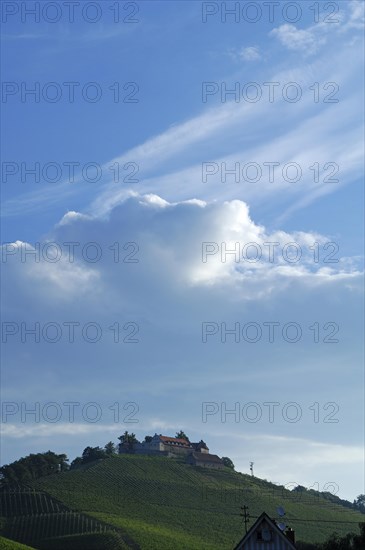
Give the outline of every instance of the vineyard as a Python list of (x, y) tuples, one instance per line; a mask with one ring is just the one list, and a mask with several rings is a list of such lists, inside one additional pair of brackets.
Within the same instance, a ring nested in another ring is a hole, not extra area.
[[(10, 539), (35, 546), (39, 548), (57, 548), (58, 543), (56, 539), (60, 539), (60, 543), (65, 544), (65, 537), (76, 536), (77, 547), (80, 547), (80, 535), (87, 535), (99, 540), (99, 545), (101, 549), (100, 542), (103, 538), (110, 541), (110, 537), (117, 537), (117, 544), (114, 548), (128, 548), (122, 544), (122, 540), (113, 528), (92, 517), (71, 510), (61, 502), (42, 492), (30, 487), (20, 486), (13, 487), (2, 487), (0, 491), (0, 505), (2, 521), (2, 534)], [(90, 542), (85, 542), (86, 548), (90, 547)], [(72, 538), (68, 542), (71, 549)], [(105, 548), (113, 548), (109, 545)]]
[(289, 520), (299, 539), (309, 542), (323, 541), (335, 530), (344, 534), (351, 530), (357, 532), (359, 522), (364, 520), (364, 516), (354, 511), (332, 503), (320, 496), (299, 494), (265, 481), (228, 470), (214, 470), (190, 466), (176, 459), (135, 455), (121, 455), (96, 463), (92, 467), (70, 471), (58, 476), (53, 475), (34, 482), (35, 487), (48, 493), (74, 510), (78, 510), (125, 531), (142, 548), (168, 550), (172, 547), (193, 550), (231, 550), (243, 534), (243, 528), (240, 507), (244, 504), (248, 505), (252, 521), (264, 510), (274, 517), (278, 506), (284, 505)]
[(229, 470), (214, 470), (190, 466), (176, 459), (135, 455), (115, 455), (108, 459), (99, 461), (62, 473), (49, 475), (34, 481), (27, 487), (3, 488), (0, 492), (3, 523), (2, 535), (41, 550), (116, 550), (130, 548), (137, 550), (172, 550), (231, 550), (244, 533), (240, 511), (243, 504), (248, 505), (252, 523), (263, 510), (274, 518), (278, 506), (285, 506), (287, 523), (295, 530), (297, 539), (308, 542), (322, 542), (335, 530), (341, 534), (358, 531), (358, 523), (364, 520), (364, 515), (323, 498), (320, 494), (300, 494), (263, 480)]
[(57, 501), (46, 494), (29, 487), (22, 486), (16, 485), (18, 486), (0, 488), (0, 495), (1, 513), (2, 517), (14, 517), (30, 514), (50, 514), (67, 511), (67, 507), (62, 503)]
[(74, 512), (61, 512), (50, 514), (35, 514), (11, 518), (7, 522), (4, 534), (21, 542), (35, 543), (40, 541), (45, 538), (56, 537), (77, 533), (80, 534), (91, 532), (100, 532), (108, 530), (96, 520)]

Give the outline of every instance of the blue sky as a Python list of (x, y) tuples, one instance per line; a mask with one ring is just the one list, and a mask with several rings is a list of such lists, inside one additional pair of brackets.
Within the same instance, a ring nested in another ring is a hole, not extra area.
[[(39, 22), (22, 12), (34, 2), (4, 2), (2, 48), (2, 100), (4, 144), (2, 157), (3, 327), (2, 396), (4, 402), (2, 464), (26, 454), (51, 449), (75, 457), (88, 445), (103, 445), (127, 429), (141, 436), (156, 433), (172, 434), (182, 427), (193, 440), (203, 437), (215, 454), (231, 456), (239, 471), (248, 472), (250, 460), (255, 462), (255, 475), (283, 484), (295, 483), (322, 488), (335, 482), (339, 495), (351, 500), (364, 491), (363, 432), (364, 389), (362, 336), (363, 330), (363, 1), (336, 2), (337, 14), (322, 1), (316, 14), (306, 2), (281, 2), (271, 21), (264, 3), (256, 2), (262, 13), (257, 22), (241, 1), (239, 14), (224, 19), (222, 2), (119, 2), (121, 18), (134, 18), (136, 22), (113, 22), (112, 2), (98, 3), (97, 22), (86, 21), (78, 7), (72, 23), (61, 1), (59, 22), (51, 23), (54, 12), (40, 13)], [(242, 252), (249, 242), (263, 253), (256, 263)], [(238, 343), (232, 335), (222, 342), (222, 325), (240, 330)], [(85, 410), (102, 412), (95, 422), (81, 413), (83, 405), (97, 403)], [(30, 408), (39, 402), (41, 416), (21, 415), (22, 407)], [(39, 85), (39, 101), (20, 92)], [(39, 323), (39, 342), (23, 331)], [(241, 335), (249, 323), (262, 334), (256, 343), (252, 332)], [(24, 172), (39, 162), (40, 180)], [(202, 262), (202, 243), (210, 243), (211, 254)], [(296, 263), (292, 261), (290, 242), (302, 254)], [(276, 323), (274, 340), (269, 342), (268, 323)], [(77, 403), (74, 421), (70, 423), (69, 402)], [(88, 101), (85, 93), (101, 92), (99, 101)], [(224, 247), (238, 250), (239, 256), (221, 254)], [(276, 243), (274, 258), (269, 257), (267, 242)], [(70, 101), (68, 82), (74, 82), (74, 102)], [(201, 341), (206, 322), (213, 333)], [(134, 416), (135, 424), (122, 421), (130, 411)], [(237, 89), (237, 95), (221, 96), (223, 90)], [(119, 422), (113, 421), (117, 402), (121, 412)], [(70, 163), (76, 163), (73, 183), (69, 175)], [(225, 409), (239, 410), (239, 416), (222, 414)], [(203, 423), (202, 410), (215, 411)], [(293, 333), (296, 326), (302, 333), (295, 343)], [(269, 402), (274, 404), (274, 417), (269, 419)], [(114, 342), (116, 327), (120, 329), (120, 342)], [(286, 336), (282, 327), (294, 322)], [(238, 173), (224, 177), (224, 168)], [(50, 101), (55, 92), (61, 94), (58, 101)], [(85, 19), (95, 17), (91, 7)], [(70, 343), (70, 325), (76, 330)], [(276, 167), (270, 179), (269, 165)], [(262, 413), (254, 423), (254, 411)]]

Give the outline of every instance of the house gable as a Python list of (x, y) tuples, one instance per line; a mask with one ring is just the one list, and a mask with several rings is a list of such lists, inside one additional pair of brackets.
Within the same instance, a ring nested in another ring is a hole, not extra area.
[(281, 531), (273, 520), (264, 512), (263, 512), (246, 534), (236, 546), (234, 550), (242, 550), (259, 548), (263, 550), (265, 549), (270, 550), (296, 550), (296, 548), (292, 541)]

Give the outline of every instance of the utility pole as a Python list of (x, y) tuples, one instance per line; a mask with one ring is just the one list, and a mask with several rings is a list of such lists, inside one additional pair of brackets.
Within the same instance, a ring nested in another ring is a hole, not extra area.
[(250, 462), (250, 467), (251, 475), (254, 476), (253, 472), (253, 468), (254, 462)]
[(244, 505), (241, 509), (243, 512), (240, 513), (240, 516), (242, 516), (245, 524), (245, 531), (247, 535), (247, 524), (248, 524), (250, 520), (249, 519), (248, 506)]

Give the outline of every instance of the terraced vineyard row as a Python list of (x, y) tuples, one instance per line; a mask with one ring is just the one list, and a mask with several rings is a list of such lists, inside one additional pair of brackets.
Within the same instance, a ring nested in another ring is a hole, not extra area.
[(62, 548), (62, 544), (69, 545), (75, 544), (77, 548), (84, 548), (83, 544), (90, 545), (92, 540), (99, 540), (100, 548), (105, 547), (109, 549), (111, 537), (115, 536), (115, 548), (139, 548), (121, 528), (111, 526), (95, 518), (71, 509), (64, 504), (46, 493), (27, 486), (3, 486), (0, 490), (0, 506), (2, 522), (1, 534), (15, 541), (27, 543), (38, 548)]
[(17, 486), (15, 487), (5, 487), (0, 490), (0, 503), (1, 515), (4, 517), (11, 517), (32, 514), (54, 513), (66, 511), (67, 507), (44, 493), (28, 487)]
[(35, 545), (44, 538), (57, 537), (73, 534), (82, 534), (92, 532), (103, 532), (108, 529), (96, 519), (82, 515), (78, 513), (69, 511), (49, 514), (36, 514), (10, 518), (8, 519), (3, 534), (7, 537), (22, 542)]

